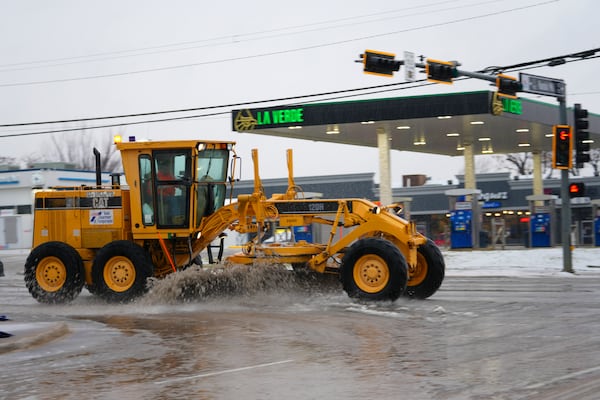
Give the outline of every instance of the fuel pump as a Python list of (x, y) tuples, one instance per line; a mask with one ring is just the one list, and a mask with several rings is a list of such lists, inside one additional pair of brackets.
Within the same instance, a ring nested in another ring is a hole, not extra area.
[(445, 192), (449, 199), (450, 221), (450, 240), (452, 249), (463, 248), (479, 248), (479, 234), (480, 228), (479, 223), (480, 217), (480, 213), (478, 205), (478, 199), (481, 192), (479, 189), (452, 189)]
[(593, 227), (594, 227), (593, 232), (593, 238), (595, 246), (600, 246), (600, 199), (595, 199), (591, 201), (592, 205)]
[(529, 201), (530, 215), (530, 226), (529, 232), (530, 234), (529, 243), (531, 247), (550, 247), (554, 245), (555, 240), (554, 238), (553, 227), (555, 219), (555, 204), (557, 196), (544, 194), (540, 195), (530, 195), (525, 198)]

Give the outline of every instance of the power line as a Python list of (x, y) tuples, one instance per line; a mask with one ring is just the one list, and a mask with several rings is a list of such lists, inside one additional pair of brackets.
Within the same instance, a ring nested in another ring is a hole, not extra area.
[(226, 62), (239, 61), (298, 52), (339, 45), (343, 44), (386, 36), (394, 35), (418, 30), (432, 28), (469, 21), (481, 18), (505, 14), (510, 12), (519, 11), (552, 3), (560, 0), (548, 0), (534, 4), (468, 17), (460, 18), (453, 20), (425, 25), (419, 27), (407, 28), (391, 32), (370, 35), (366, 36), (307, 46), (290, 49), (236, 57), (171, 66), (152, 68), (123, 72), (85, 76), (81, 77), (36, 81), (0, 84), (0, 87), (9, 87), (26, 86), (87, 80), (116, 77), (120, 76), (133, 75), (194, 67), (221, 63)]
[(208, 110), (222, 108), (230, 108), (258, 104), (294, 100), (324, 96), (341, 93), (358, 91), (390, 86), (402, 85), (407, 83), (402, 82), (398, 83), (386, 84), (360, 88), (348, 89), (343, 90), (304, 95), (283, 97), (265, 100), (261, 100), (246, 102), (232, 103), (220, 105), (200, 107), (181, 109), (130, 114), (126, 114), (111, 116), (94, 117), (74, 119), (62, 120), (44, 121), (21, 123), (5, 124), (1, 124), (0, 128), (52, 124), (63, 123), (86, 122), (94, 120), (100, 120), (126, 118), (165, 114), (180, 113), (186, 112)]
[(110, 124), (86, 127), (69, 128), (63, 129), (39, 131), (35, 132), (17, 133), (12, 134), (0, 135), (0, 138), (9, 137), (32, 136), (37, 135), (57, 133), (77, 131), (82, 131), (96, 129), (116, 127), (154, 123), (165, 122), (179, 120), (201, 118), (213, 116), (229, 114), (230, 111), (225, 111), (221, 112), (218, 112), (200, 115), (184, 116), (151, 120), (140, 121), (121, 123)]
[[(130, 114), (72, 119), (45, 121), (5, 124), (0, 124), (0, 128), (41, 125), (64, 123), (87, 122), (91, 121), (140, 117), (156, 115), (179, 113), (210, 110), (222, 108), (229, 108), (260, 104), (320, 97), (348, 93), (352, 93), (375, 89), (402, 86), (410, 84), (412, 82), (396, 82), (394, 83), (386, 84), (350, 89), (295, 96), (291, 96), (247, 102), (241, 102), (210, 106), (179, 109)], [(477, 72), (520, 71), (518, 70), (538, 68), (534, 65), (546, 63), (567, 58), (582, 57), (566, 61), (567, 62), (573, 62), (594, 59), (600, 57), (596, 55), (589, 56), (600, 51), (600, 47), (575, 53), (536, 60), (500, 67), (488, 67)], [(333, 97), (334, 99), (352, 96)], [(361, 93), (357, 95), (372, 94), (370, 93)], [(331, 99), (321, 99), (318, 101), (328, 100), (332, 100)], [(415, 81), (418, 82), (425, 82), (425, 80)], [(409, 87), (419, 87), (423, 85)]]
[[(327, 29), (332, 29), (347, 26), (349, 24), (329, 26), (298, 31), (292, 31), (298, 29), (318, 26), (345, 21), (350, 21), (386, 15), (388, 17), (360, 22), (354, 22), (352, 26), (392, 19), (403, 18), (427, 13), (428, 14), (482, 5), (497, 2), (497, 0), (491, 0), (487, 2), (437, 9), (424, 12), (404, 14), (399, 16), (391, 16), (389, 15), (402, 11), (429, 7), (452, 2), (457, 0), (445, 0), (440, 2), (369, 14), (335, 19), (312, 23), (258, 31), (241, 34), (222, 36), (206, 39), (180, 42), (155, 46), (150, 46), (134, 49), (95, 53), (81, 56), (65, 57), (19, 63), (0, 64), (0, 72), (40, 68), (100, 61), (113, 59), (186, 50), (197, 48), (231, 44), (253, 40), (258, 40), (276, 37), (293, 35)], [(258, 35), (272, 34), (266, 37)], [(277, 35), (273, 35), (279, 32), (284, 32)], [(259, 36), (254, 38), (251, 36)], [(243, 37), (251, 37), (246, 39)]]
[[(319, 101), (337, 100), (345, 98), (369, 95), (393, 91), (403, 90), (437, 84), (424, 79), (411, 82), (401, 82), (365, 87), (297, 96), (292, 96), (273, 99), (194, 108), (123, 115), (67, 120), (24, 123), (0, 125), (0, 127), (11, 127), (61, 123), (86, 122), (94, 120), (102, 120), (146, 116), (195, 111), (205, 111), (213, 109), (238, 107), (256, 104), (296, 100), (318, 97), (320, 99), (305, 101), (304, 104), (313, 103)], [(180, 120), (202, 118), (229, 114), (230, 110), (213, 113), (129, 122), (71, 128), (0, 135), (0, 138), (38, 135), (65, 132), (78, 131), (154, 123), (166, 122)], [(511, 72), (548, 66), (541, 64), (563, 59), (562, 64), (599, 58), (600, 55), (589, 56), (599, 51), (599, 48), (566, 55), (526, 62), (503, 67), (492, 67), (495, 71)], [(568, 57), (580, 57), (573, 60), (563, 60)], [(465, 76), (454, 80), (473, 79)], [(490, 71), (489, 67), (478, 72)], [(299, 104), (296, 101), (285, 105)], [(333, 97), (325, 98), (322, 97), (334, 95)]]

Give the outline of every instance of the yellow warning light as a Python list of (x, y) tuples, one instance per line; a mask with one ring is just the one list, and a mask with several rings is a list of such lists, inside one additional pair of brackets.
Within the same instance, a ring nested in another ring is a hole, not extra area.
[(114, 138), (114, 144), (121, 143), (122, 141), (122, 136), (120, 135), (115, 135)]

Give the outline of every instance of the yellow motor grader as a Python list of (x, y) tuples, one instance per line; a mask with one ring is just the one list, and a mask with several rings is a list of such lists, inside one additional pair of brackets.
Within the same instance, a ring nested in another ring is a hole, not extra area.
[[(25, 263), (25, 283), (32, 296), (41, 303), (63, 303), (73, 300), (85, 287), (93, 294), (110, 302), (127, 302), (145, 294), (149, 277), (162, 277), (186, 268), (197, 262), (199, 255), (228, 229), (253, 237), (239, 252), (228, 257), (226, 264), (251, 264), (257, 267), (267, 264), (282, 264), (340, 276), (343, 287), (349, 296), (369, 300), (395, 300), (402, 295), (415, 298), (427, 298), (436, 292), (443, 281), (445, 269), (442, 254), (434, 243), (416, 231), (414, 224), (396, 215), (397, 205), (383, 207), (364, 199), (304, 199), (302, 190), (294, 183), (291, 149), (287, 153), (288, 187), (286, 192), (266, 198), (258, 172), (258, 151), (253, 149), (254, 175), (254, 192), (232, 197), (237, 158), (233, 142), (199, 141), (116, 141), (117, 149), (121, 151), (125, 183), (115, 174), (110, 185), (102, 185), (98, 166), (96, 186), (58, 187), (37, 192), (35, 196), (33, 248)], [(280, 228), (324, 224), (330, 232), (326, 243), (310, 243), (304, 240), (268, 244), (264, 239), (265, 227), (274, 224)], [(101, 155), (95, 150), (97, 166)]]

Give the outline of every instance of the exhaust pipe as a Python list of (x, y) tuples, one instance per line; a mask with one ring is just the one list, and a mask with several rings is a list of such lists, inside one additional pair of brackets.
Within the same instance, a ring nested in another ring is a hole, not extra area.
[(95, 158), (95, 164), (96, 180), (96, 184), (97, 188), (100, 188), (102, 184), (101, 179), (101, 165), (100, 152), (94, 146), (93, 151)]

